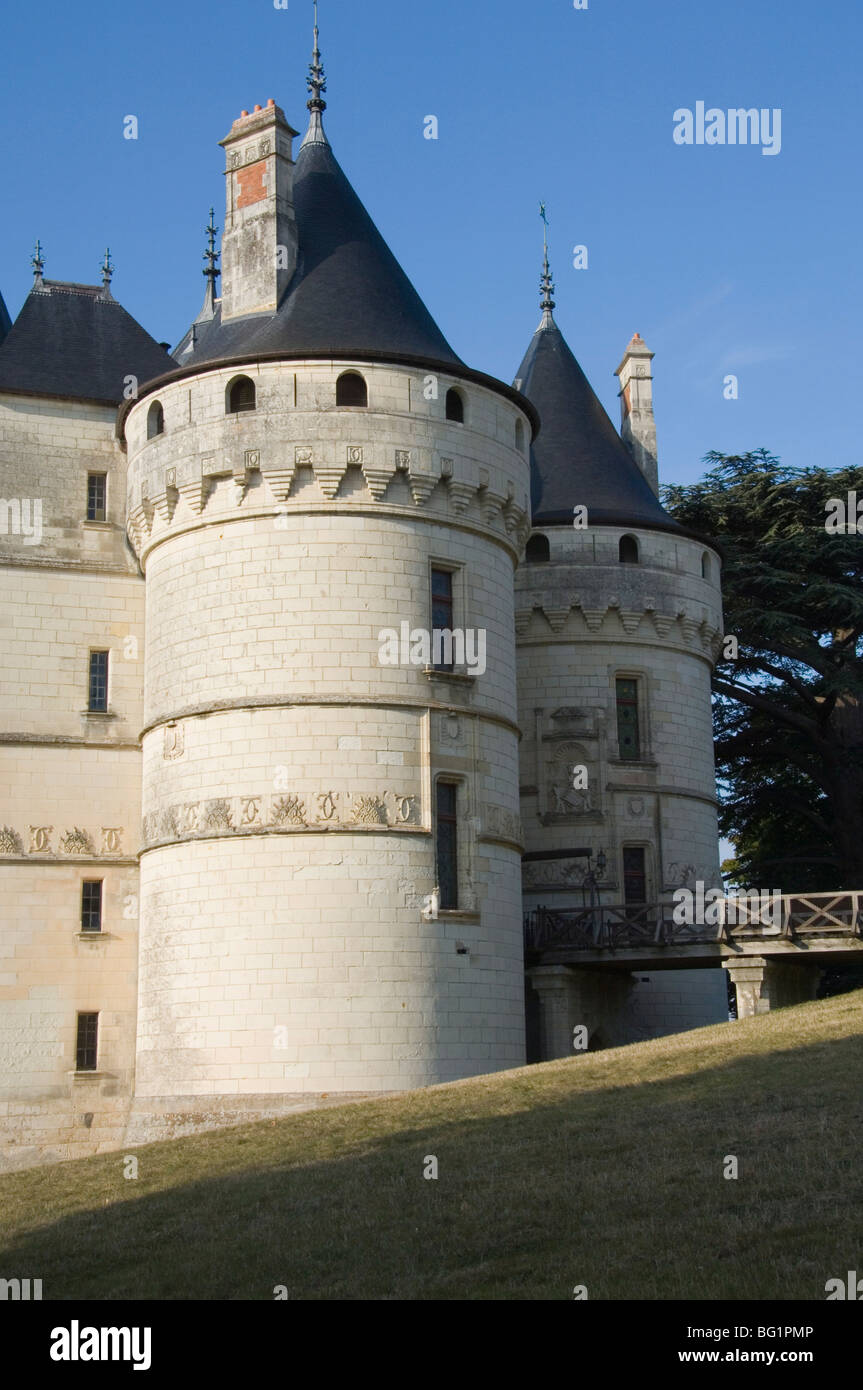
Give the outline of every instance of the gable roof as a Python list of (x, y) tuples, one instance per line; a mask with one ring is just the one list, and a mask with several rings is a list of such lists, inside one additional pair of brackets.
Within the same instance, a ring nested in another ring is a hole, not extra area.
[(90, 401), (114, 405), (123, 401), (125, 378), (135, 376), (141, 385), (176, 366), (167, 353), (103, 287), (43, 280), (34, 285), (19, 314), (0, 345), (0, 391)]
[(574, 506), (587, 506), (590, 523), (601, 525), (619, 525), (684, 533), (684, 529), (665, 511), (611, 422), (551, 314), (547, 310), (519, 369), (515, 385), (532, 403), (540, 414), (541, 430), (531, 449), (531, 502), (533, 525), (572, 524)]
[(226, 360), (255, 353), (318, 356), (409, 358), (463, 367), (362, 204), (318, 126), (318, 138), (306, 140), (297, 156), (294, 180), (294, 205), (299, 243), (297, 268), (275, 313), (249, 315), (223, 323), (218, 305), (213, 318), (196, 322), (173, 353), (181, 366)]

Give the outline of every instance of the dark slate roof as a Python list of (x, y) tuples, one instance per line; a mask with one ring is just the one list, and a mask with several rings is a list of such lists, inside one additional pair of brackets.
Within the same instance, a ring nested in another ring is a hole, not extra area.
[(0, 345), (0, 391), (118, 404), (123, 400), (125, 376), (134, 375), (140, 385), (176, 367), (169, 355), (102, 287), (44, 280), (30, 292), (17, 319)]
[(529, 345), (514, 384), (538, 409), (542, 427), (531, 451), (531, 504), (533, 525), (572, 524), (574, 506), (587, 506), (590, 523), (685, 532), (661, 505), (607, 415), (549, 311)]
[(304, 144), (297, 157), (294, 181), (294, 202), (299, 244), (298, 265), (276, 313), (245, 316), (222, 324), (220, 306), (211, 320), (194, 325), (195, 349), (188, 353), (192, 329), (174, 351), (175, 360), (184, 366), (260, 353), (358, 357), (417, 358), (461, 368), (462, 364), (440, 331), (355, 192), (324, 137)]
[(11, 320), (1, 293), (0, 295), (0, 342), (1, 344), (11, 328)]

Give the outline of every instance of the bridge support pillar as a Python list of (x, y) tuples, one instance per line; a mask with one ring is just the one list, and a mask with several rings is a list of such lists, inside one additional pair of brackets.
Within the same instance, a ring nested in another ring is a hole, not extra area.
[(590, 1047), (603, 1046), (615, 1041), (621, 1015), (633, 985), (632, 976), (626, 972), (581, 970), (559, 965), (533, 967), (528, 972), (530, 981), (539, 998), (540, 1057), (546, 1061), (573, 1055), (573, 1031), (576, 1026), (587, 1029)]
[(790, 963), (757, 956), (751, 956), (732, 960), (726, 959), (722, 962), (736, 988), (738, 1018), (749, 1017), (814, 999), (822, 972), (817, 965), (806, 963)]

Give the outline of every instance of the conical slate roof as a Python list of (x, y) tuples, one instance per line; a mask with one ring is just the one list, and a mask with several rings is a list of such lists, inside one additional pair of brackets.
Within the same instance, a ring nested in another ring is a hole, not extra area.
[(521, 364), (514, 384), (538, 409), (542, 429), (531, 450), (531, 501), (533, 525), (572, 524), (574, 506), (587, 506), (589, 523), (684, 532), (661, 505), (607, 415), (548, 308)]
[(140, 386), (175, 367), (169, 355), (103, 287), (38, 279), (15, 321), (0, 344), (0, 391), (52, 397), (79, 399), (115, 405), (123, 401), (125, 378), (134, 375)]
[(0, 342), (1, 344), (11, 328), (11, 320), (1, 293), (0, 295)]
[(193, 336), (191, 329), (173, 355), (184, 366), (260, 353), (319, 356), (411, 358), (463, 367), (363, 206), (318, 126), (317, 138), (305, 141), (297, 157), (294, 182), (294, 204), (299, 244), (297, 269), (275, 313), (246, 316), (222, 323), (220, 306), (211, 320), (195, 324), (193, 351), (187, 351)]

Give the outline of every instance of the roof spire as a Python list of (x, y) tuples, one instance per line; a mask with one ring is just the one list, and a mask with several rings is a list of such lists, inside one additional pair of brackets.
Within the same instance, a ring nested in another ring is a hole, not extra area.
[(102, 298), (112, 298), (110, 286), (114, 268), (110, 255), (110, 249), (106, 247), (101, 268), (103, 290), (102, 291)]
[(546, 205), (543, 201), (540, 205), (540, 215), (543, 222), (544, 232), (544, 250), (543, 273), (540, 284), (543, 295), (541, 302), (543, 313), (541, 328), (549, 326), (553, 321), (553, 310), (556, 304), (553, 298), (554, 290), (554, 284), (550, 269), (548, 254), (548, 222)]
[(207, 238), (207, 249), (203, 254), (205, 265), (203, 273), (207, 281), (207, 286), (203, 306), (196, 322), (214, 317), (217, 297), (217, 281), (221, 273), (218, 264), (220, 253), (215, 250), (216, 237), (219, 229), (214, 222), (214, 207), (209, 209), (209, 221), (205, 231)]
[(214, 209), (212, 206), (209, 211), (209, 221), (205, 231), (208, 242), (207, 249), (203, 255), (206, 264), (203, 273), (208, 281), (207, 298), (214, 301), (216, 297), (216, 282), (221, 273), (218, 266), (219, 254), (215, 249), (216, 236), (219, 229), (214, 222)]
[(31, 262), (34, 272), (34, 282), (33, 289), (44, 289), (42, 275), (44, 269), (43, 252), (40, 240), (37, 239), (33, 256), (31, 258)]
[(322, 125), (322, 114), (327, 105), (322, 95), (326, 90), (326, 80), (319, 47), (318, 8), (318, 0), (314, 0), (314, 41), (313, 56), (307, 80), (308, 89), (311, 94), (307, 106), (311, 114), (309, 127), (303, 142), (303, 147), (307, 144), (328, 144)]

